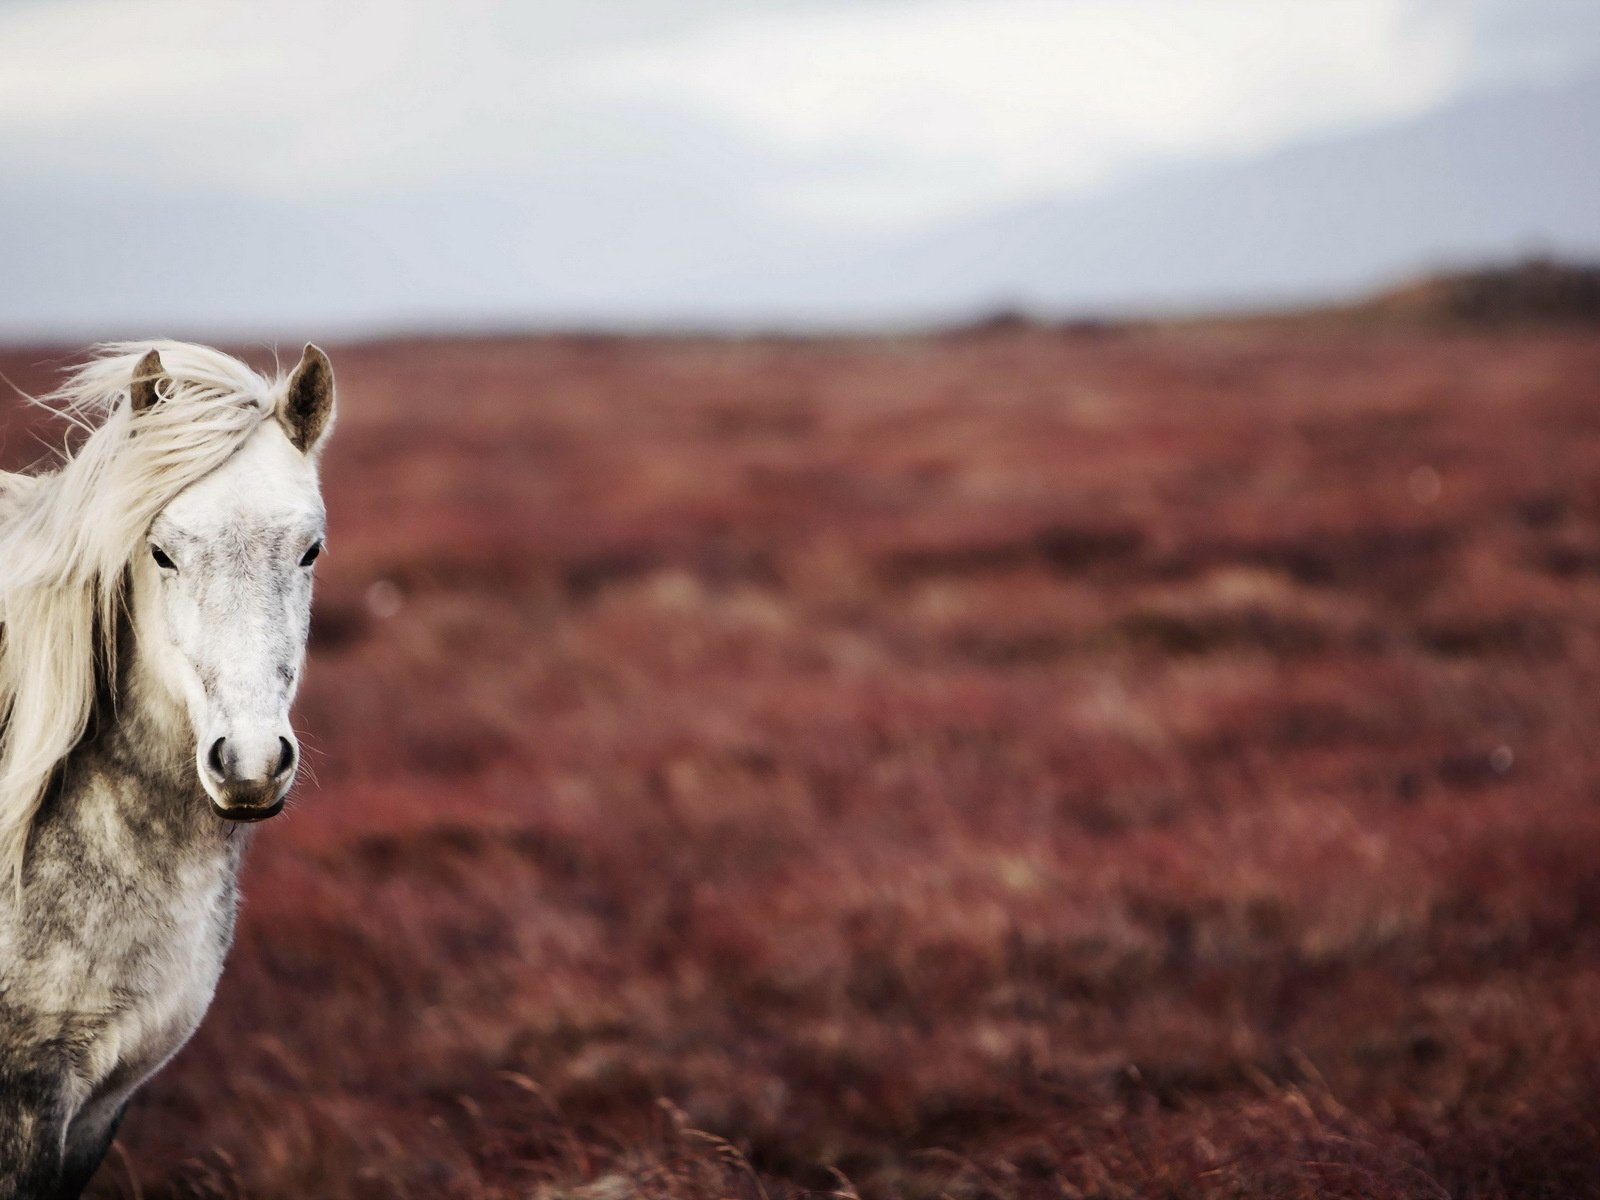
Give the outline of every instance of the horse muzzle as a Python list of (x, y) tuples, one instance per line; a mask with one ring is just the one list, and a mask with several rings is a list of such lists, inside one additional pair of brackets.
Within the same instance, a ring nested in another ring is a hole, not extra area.
[(206, 790), (218, 815), (231, 821), (250, 822), (261, 821), (276, 815), (283, 809), (286, 795), (297, 765), (296, 747), (287, 737), (278, 737), (272, 756), (241, 754), (238, 747), (226, 738), (218, 738), (210, 745), (204, 760)]

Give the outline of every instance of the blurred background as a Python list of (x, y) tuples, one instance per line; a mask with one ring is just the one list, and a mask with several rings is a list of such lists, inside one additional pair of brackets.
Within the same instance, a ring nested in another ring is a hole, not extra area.
[[(1593, 1080), (1600, 1074), (1600, 396), (1600, 7), (1585, 0), (703, 0), (525, 4), (0, 0), (0, 373), (25, 392), (43, 392), (92, 340), (166, 335), (213, 340), (268, 369), (314, 338), (334, 359), (342, 414), (323, 469), (331, 516), (299, 722), (308, 778), (254, 844), (238, 941), (206, 1025), (135, 1103), (92, 1193), (101, 1197), (526, 1198), (1448, 1197), (1473, 1200), (1600, 1195)], [(61, 434), (10, 394), (0, 400), (0, 468), (32, 464)]]

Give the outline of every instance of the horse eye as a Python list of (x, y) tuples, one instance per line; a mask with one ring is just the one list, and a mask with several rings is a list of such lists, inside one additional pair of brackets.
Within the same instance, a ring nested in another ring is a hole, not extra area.
[(150, 548), (152, 557), (158, 566), (165, 570), (176, 570), (176, 565), (167, 553), (158, 546), (152, 544)]
[(323, 548), (322, 542), (318, 541), (310, 546), (301, 558), (299, 565), (303, 567), (308, 567), (314, 563), (319, 556)]

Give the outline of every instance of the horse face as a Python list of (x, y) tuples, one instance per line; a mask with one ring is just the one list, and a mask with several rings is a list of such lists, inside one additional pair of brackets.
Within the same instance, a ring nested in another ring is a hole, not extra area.
[[(144, 660), (151, 663), (187, 711), (195, 740), (195, 762), (200, 781), (219, 815), (236, 820), (261, 820), (280, 811), (298, 765), (299, 747), (289, 722), (289, 709), (301, 678), (310, 619), (313, 565), (322, 548), (326, 527), (315, 467), (316, 441), (302, 442), (292, 422), (264, 422), (226, 463), (179, 494), (151, 524), (146, 552), (136, 556), (134, 617)], [(326, 412), (314, 437), (326, 431)]]

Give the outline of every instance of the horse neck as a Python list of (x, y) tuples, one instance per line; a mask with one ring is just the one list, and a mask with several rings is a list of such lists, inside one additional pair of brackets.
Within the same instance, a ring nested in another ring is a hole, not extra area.
[(119, 649), (119, 676), (105, 736), (122, 758), (143, 773), (150, 782), (169, 790), (199, 794), (200, 788), (194, 765), (194, 740), (183, 704), (161, 682), (161, 676), (146, 656), (149, 652), (137, 639), (127, 638)]
[(124, 618), (117, 633), (117, 678), (103, 682), (90, 729), (82, 743), (69, 755), (62, 775), (64, 807), (95, 803), (114, 805), (117, 818), (140, 826), (142, 835), (190, 848), (229, 847), (223, 823), (212, 815), (195, 771), (193, 737), (182, 701), (161, 683), (161, 675), (147, 655), (154, 652), (134, 635), (133, 625)]

